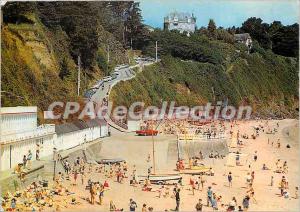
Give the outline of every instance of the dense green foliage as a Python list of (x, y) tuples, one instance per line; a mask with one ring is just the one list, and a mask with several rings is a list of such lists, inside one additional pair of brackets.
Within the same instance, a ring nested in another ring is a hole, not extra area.
[(193, 34), (189, 37), (176, 31), (171, 32), (167, 31), (156, 30), (151, 34), (148, 45), (144, 49), (144, 53), (153, 56), (155, 55), (155, 42), (158, 41), (159, 47), (159, 55), (170, 55), (186, 60), (193, 60), (201, 62), (206, 62), (214, 64), (225, 64), (227, 55), (223, 54), (224, 50), (228, 50), (230, 52), (230, 56), (233, 58), (237, 55), (231, 45), (227, 45), (226, 43), (215, 40), (211, 40), (205, 35), (198, 33)]
[[(81, 101), (81, 97), (77, 97), (77, 56), (81, 55), (81, 94), (97, 80), (110, 72), (116, 64), (126, 63), (130, 54), (124, 48), (125, 44), (122, 44), (124, 24), (126, 23), (118, 12), (116, 7), (112, 7), (109, 2), (8, 2), (3, 9), (3, 13), (4, 20), (1, 32), (2, 86), (2, 106), (37, 105), (40, 111), (47, 110), (49, 104), (55, 101)], [(111, 4), (119, 5), (119, 10), (124, 10), (124, 8), (130, 8), (133, 2), (114, 2)], [(110, 52), (110, 62), (107, 64), (107, 57), (108, 45)], [(40, 113), (39, 119), (42, 117), (42, 113)]]
[(52, 30), (60, 29), (66, 33), (69, 43), (70, 53), (74, 60), (77, 60), (77, 56), (81, 56), (83, 67), (92, 70), (96, 63), (98, 47), (102, 44), (102, 40), (99, 39), (99, 34), (103, 34), (102, 29), (113, 34), (116, 41), (122, 43), (123, 47), (127, 47), (132, 43), (135, 48), (141, 47), (141, 41), (145, 32), (144, 26), (141, 21), (142, 18), (139, 7), (139, 3), (131, 1), (93, 2), (74, 2), (69, 1), (65, 2), (21, 2), (12, 2), (5, 5), (4, 10), (4, 23), (12, 23), (16, 24), (30, 22), (30, 19), (25, 18), (27, 13), (35, 13), (44, 25)]
[(154, 104), (159, 106), (163, 100), (167, 101), (171, 101), (175, 100), (177, 105), (187, 105), (191, 106), (199, 104), (204, 104), (208, 101), (213, 102), (219, 100), (237, 106), (243, 104), (249, 104), (253, 107), (254, 111), (260, 115), (268, 115), (291, 117), (297, 116), (298, 86), (298, 60), (295, 58), (288, 58), (274, 54), (272, 51), (264, 49), (255, 41), (251, 54), (247, 54), (247, 48), (242, 44), (232, 44), (218, 41), (200, 33), (189, 36), (191, 37), (175, 32), (170, 32), (157, 30), (151, 35), (149, 44), (144, 50), (145, 54), (154, 55), (154, 49), (155, 41), (158, 40), (159, 47), (159, 53), (162, 59), (162, 62), (152, 67), (148, 67), (133, 80), (117, 85), (113, 90), (112, 99), (116, 105), (124, 105), (128, 106), (135, 101), (144, 101), (147, 105)]
[(287, 26), (283, 26), (280, 21), (275, 21), (271, 24), (263, 23), (263, 19), (252, 17), (245, 21), (242, 25), (243, 26), (235, 31), (241, 33), (245, 32), (250, 33), (251, 37), (259, 42), (262, 47), (266, 49), (272, 49), (273, 52), (280, 55), (291, 57), (298, 57), (299, 53), (299, 24), (296, 23), (292, 25)]

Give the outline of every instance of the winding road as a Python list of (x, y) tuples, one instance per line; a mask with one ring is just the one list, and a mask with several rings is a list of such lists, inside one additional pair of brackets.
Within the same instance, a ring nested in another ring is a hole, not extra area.
[[(142, 70), (144, 66), (148, 66), (153, 64), (156, 63), (152, 58), (148, 58), (150, 59), (137, 60), (137, 64), (132, 66), (130, 66), (126, 64), (117, 66), (114, 70), (113, 74), (110, 76), (105, 77), (97, 82), (97, 83), (84, 94), (86, 98), (100, 106), (104, 105), (109, 99), (109, 95), (113, 86), (122, 81), (126, 81), (131, 79), (135, 77), (137, 73), (132, 69), (137, 68), (141, 69)], [(127, 126), (123, 124), (115, 122), (110, 117), (107, 121), (110, 126), (118, 130), (123, 132), (127, 132)]]

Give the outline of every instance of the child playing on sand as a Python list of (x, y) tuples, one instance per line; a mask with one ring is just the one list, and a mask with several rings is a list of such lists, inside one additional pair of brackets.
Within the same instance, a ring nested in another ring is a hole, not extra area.
[(279, 138), (277, 141), (277, 148), (280, 148), (281, 145), (280, 140)]
[(274, 177), (272, 175), (271, 178), (270, 186), (273, 186), (274, 182)]
[(190, 183), (193, 196), (195, 193), (195, 180), (192, 178), (190, 178)]
[(255, 151), (254, 156), (254, 160), (256, 163), (258, 156), (257, 155), (257, 151)]
[(283, 172), (281, 173), (287, 174), (288, 173), (288, 169), (287, 162), (286, 160), (283, 165)]

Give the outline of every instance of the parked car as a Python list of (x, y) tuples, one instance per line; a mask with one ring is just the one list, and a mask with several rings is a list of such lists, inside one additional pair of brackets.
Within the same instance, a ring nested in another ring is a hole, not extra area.
[(111, 74), (112, 78), (112, 79), (116, 79), (120, 74), (119, 72), (114, 72)]
[(104, 80), (102, 81), (107, 82), (112, 80), (112, 77), (111, 76), (107, 76), (102, 79)]
[(136, 133), (137, 135), (142, 136), (153, 136), (151, 135), (155, 136), (159, 133), (157, 132), (159, 131), (150, 129), (147, 129), (143, 130), (137, 130)]

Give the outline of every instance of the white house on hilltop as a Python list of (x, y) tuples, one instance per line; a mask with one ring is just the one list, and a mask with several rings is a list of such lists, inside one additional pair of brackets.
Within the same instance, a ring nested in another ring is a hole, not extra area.
[(167, 30), (171, 31), (172, 30), (177, 30), (181, 32), (179, 33), (183, 33), (185, 30), (188, 34), (189, 35), (190, 33), (194, 33), (196, 28), (196, 18), (193, 14), (191, 15), (188, 13), (183, 13), (173, 12), (164, 17), (164, 29)]
[(234, 34), (234, 41), (236, 42), (245, 44), (249, 49), (252, 47), (252, 39), (249, 33), (242, 33), (240, 34)]

